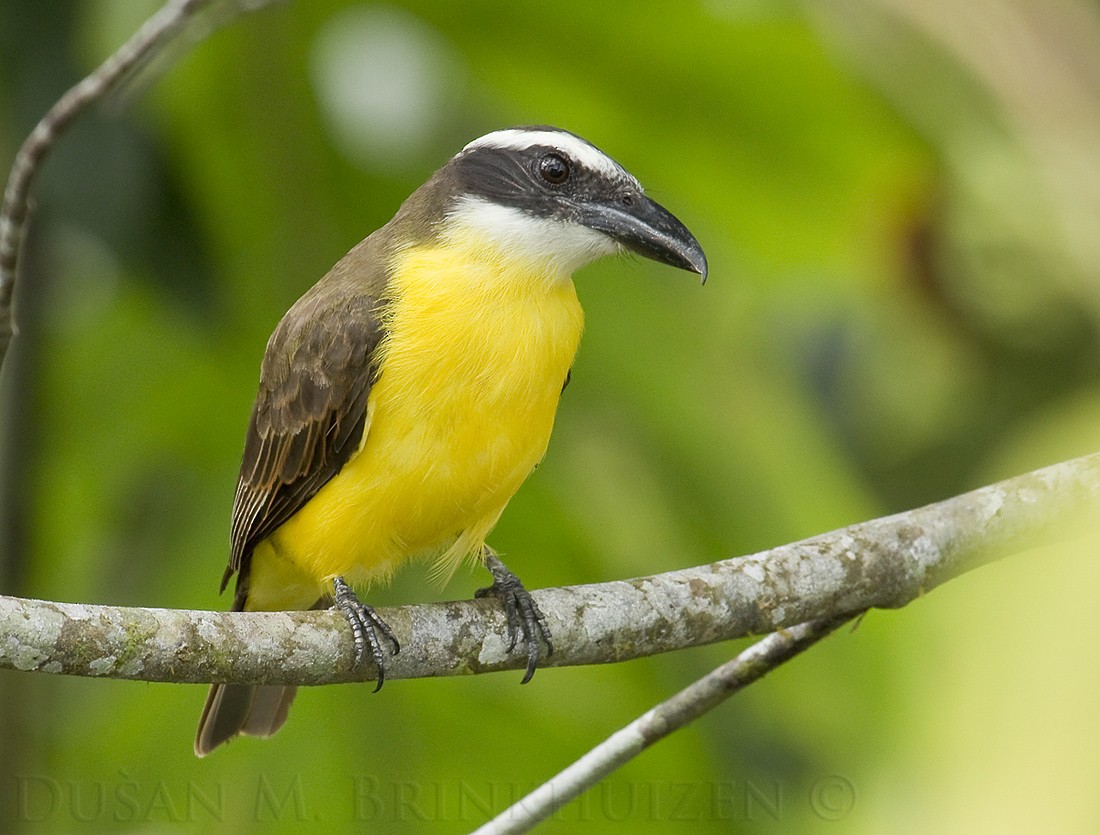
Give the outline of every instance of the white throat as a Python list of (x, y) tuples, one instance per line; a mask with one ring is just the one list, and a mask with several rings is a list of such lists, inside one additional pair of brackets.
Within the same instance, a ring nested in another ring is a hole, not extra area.
[(588, 263), (619, 251), (619, 245), (607, 235), (578, 224), (530, 215), (517, 208), (497, 204), (480, 197), (468, 195), (459, 199), (446, 217), (441, 235), (448, 244), (485, 250), (485, 254), (494, 260), (541, 269), (566, 277)]

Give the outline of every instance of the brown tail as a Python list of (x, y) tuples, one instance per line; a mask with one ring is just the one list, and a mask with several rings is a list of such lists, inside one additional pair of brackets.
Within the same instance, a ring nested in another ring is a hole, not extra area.
[(271, 736), (283, 725), (296, 692), (296, 686), (215, 684), (211, 687), (200, 719), (194, 747), (196, 756), (203, 757), (225, 742), (241, 734), (263, 737)]
[[(260, 737), (269, 737), (279, 730), (285, 722), (296, 692), (296, 686), (264, 685), (214, 684), (210, 689), (200, 718), (194, 746), (195, 756), (204, 757), (220, 745), (242, 734)], [(246, 609), (247, 591), (239, 587), (232, 607), (232, 611), (242, 611)], [(323, 597), (315, 602), (311, 609), (327, 608), (331, 602), (329, 598)]]

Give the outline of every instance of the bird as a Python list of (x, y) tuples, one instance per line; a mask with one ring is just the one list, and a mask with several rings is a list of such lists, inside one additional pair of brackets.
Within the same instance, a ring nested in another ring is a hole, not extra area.
[[(355, 246), (289, 308), (267, 342), (233, 502), (230, 556), (220, 590), (236, 575), (233, 611), (295, 610), (336, 606), (350, 622), (356, 665), (369, 653), (377, 667), (377, 689), (384, 681), (387, 645), (395, 655), (401, 647), (391, 628), (353, 590), (386, 581), (402, 563), (430, 557), (440, 578), (447, 579), (463, 561), (480, 561), (489, 570), (493, 584), (477, 594), (498, 598), (506, 613), (510, 651), (521, 637), (527, 656), (525, 684), (554, 645), (544, 617), (522, 583), (485, 542), (508, 502), (544, 456), (584, 325), (572, 275), (596, 259), (627, 251), (699, 275), (704, 283), (709, 268), (702, 247), (683, 223), (647, 195), (638, 180), (612, 158), (575, 133), (545, 124), (494, 130), (468, 143), (404, 201), (392, 219)], [(193, 748), (200, 758), (237, 735), (269, 736), (282, 727), (295, 694), (293, 686), (214, 684), (208, 693)]]

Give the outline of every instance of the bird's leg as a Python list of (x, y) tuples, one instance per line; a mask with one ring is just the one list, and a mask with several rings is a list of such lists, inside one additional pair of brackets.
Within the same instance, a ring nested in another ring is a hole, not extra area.
[(508, 623), (509, 652), (515, 648), (521, 631), (526, 645), (527, 661), (526, 671), (521, 683), (525, 684), (532, 678), (540, 657), (539, 644), (540, 638), (545, 643), (548, 657), (553, 653), (551, 635), (542, 612), (516, 575), (510, 571), (488, 546), (484, 546), (484, 563), (494, 578), (492, 586), (477, 591), (474, 596), (478, 598), (492, 595), (501, 599)]
[(354, 638), (354, 663), (357, 667), (362, 661), (368, 642), (377, 671), (377, 683), (374, 692), (378, 691), (383, 685), (385, 677), (385, 656), (383, 652), (379, 633), (391, 642), (393, 655), (399, 654), (400, 645), (389, 626), (369, 605), (360, 601), (341, 576), (336, 576), (333, 581), (334, 589), (335, 607), (343, 613), (349, 622)]

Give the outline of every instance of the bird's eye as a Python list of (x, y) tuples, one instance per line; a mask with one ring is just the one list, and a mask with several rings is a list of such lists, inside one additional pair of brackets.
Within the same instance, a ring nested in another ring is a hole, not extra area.
[(539, 172), (545, 181), (551, 184), (559, 185), (565, 182), (570, 174), (570, 167), (568, 161), (560, 155), (555, 153), (548, 153), (540, 159)]

